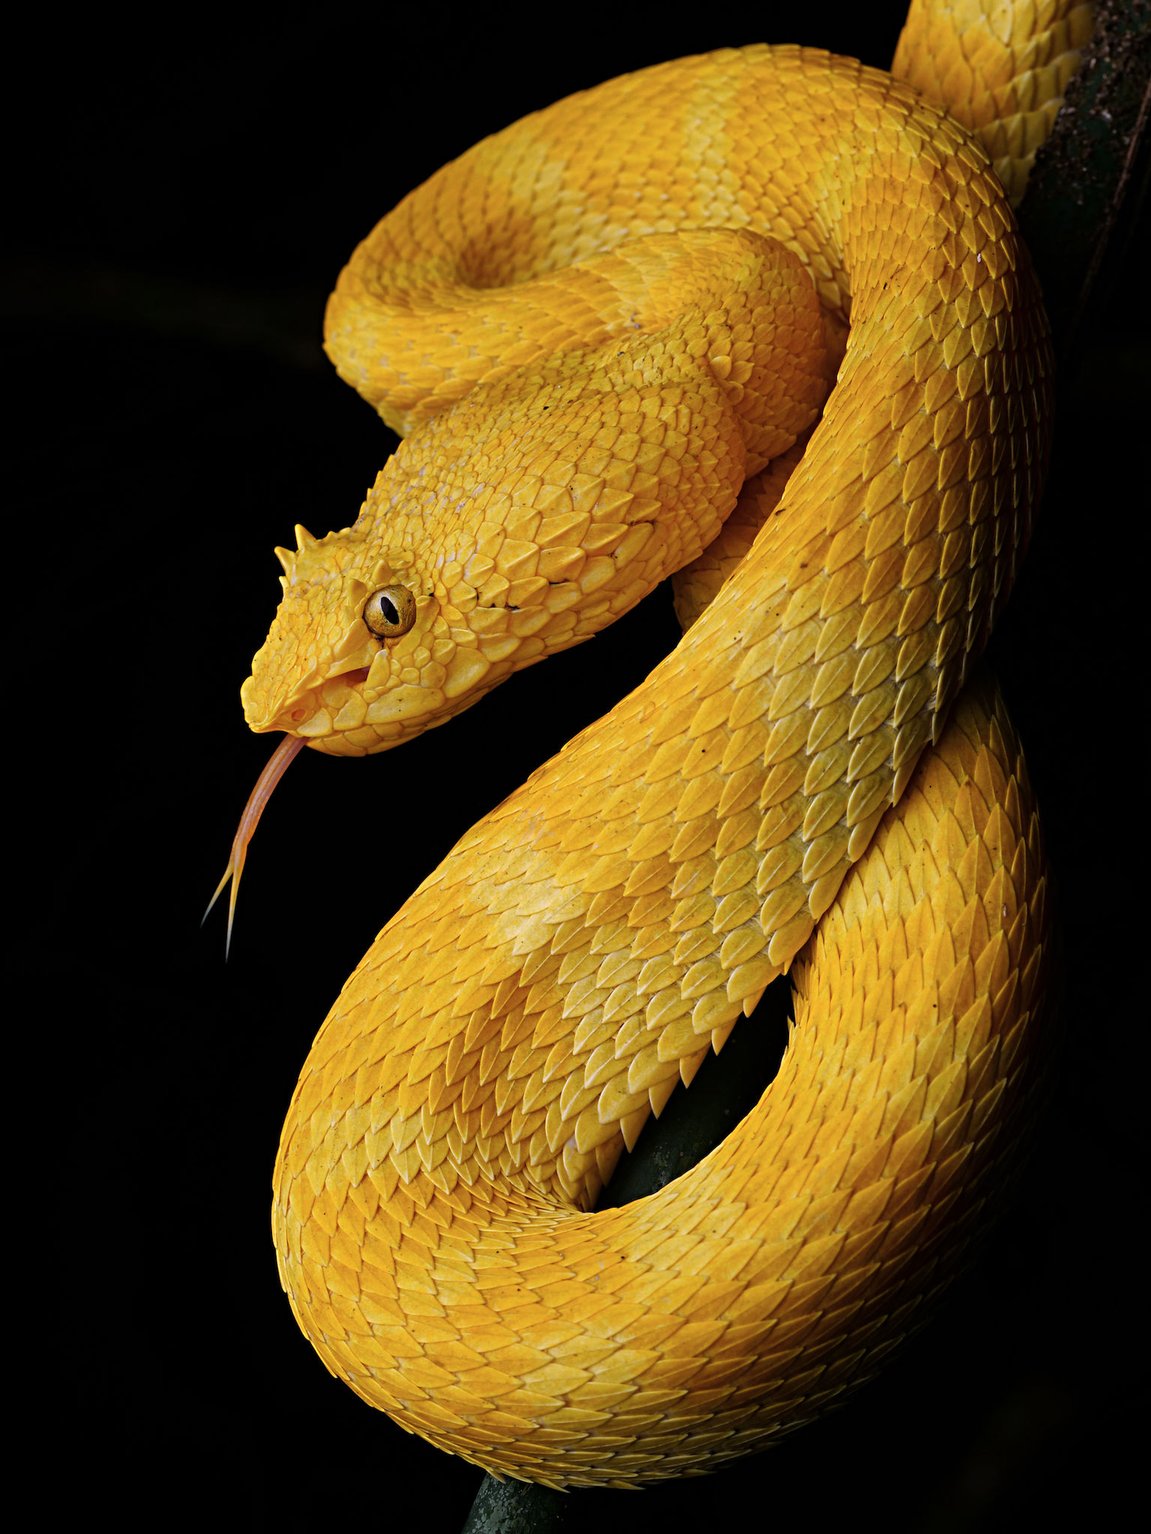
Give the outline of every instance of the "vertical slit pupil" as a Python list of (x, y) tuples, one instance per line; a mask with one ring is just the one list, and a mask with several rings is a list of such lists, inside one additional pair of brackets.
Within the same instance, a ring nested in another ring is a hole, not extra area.
[(390, 624), (398, 624), (400, 620), (398, 610), (392, 601), (387, 596), (381, 596), (380, 601), (380, 607), (382, 615), (385, 621)]

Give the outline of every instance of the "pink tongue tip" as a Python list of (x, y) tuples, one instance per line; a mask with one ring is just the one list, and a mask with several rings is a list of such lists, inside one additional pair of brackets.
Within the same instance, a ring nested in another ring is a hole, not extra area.
[(294, 758), (307, 743), (304, 737), (284, 735), (259, 777), (248, 799), (234, 837), (226, 869), (204, 913), (205, 920), (230, 880), (226, 942), (226, 958), (230, 949), (238, 891), (249, 844), (272, 792)]

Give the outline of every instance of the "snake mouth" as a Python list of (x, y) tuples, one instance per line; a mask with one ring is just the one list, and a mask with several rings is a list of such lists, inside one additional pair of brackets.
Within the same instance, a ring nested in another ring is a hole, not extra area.
[(351, 697), (369, 681), (371, 665), (359, 665), (345, 670), (335, 668), (330, 675), (290, 692), (287, 697), (267, 699), (259, 693), (255, 677), (250, 677), (240, 690), (247, 724), (256, 733), (282, 732), (311, 738), (327, 734), (340, 727), (336, 720)]

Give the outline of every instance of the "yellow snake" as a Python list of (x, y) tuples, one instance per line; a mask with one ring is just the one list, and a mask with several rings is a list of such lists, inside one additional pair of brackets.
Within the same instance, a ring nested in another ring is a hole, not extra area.
[[(250, 724), (315, 748), (354, 755), (385, 748), (458, 712), (511, 672), (591, 634), (727, 530), (728, 552), (704, 554), (680, 611), (698, 621), (647, 681), (476, 826), (390, 921), (348, 982), (316, 1040), (291, 1104), (276, 1169), (274, 1225), (281, 1275), (299, 1323), (330, 1370), (407, 1429), (496, 1472), (559, 1485), (632, 1485), (710, 1467), (810, 1418), (870, 1373), (919, 1316), (986, 1206), (1032, 1080), (1028, 1059), (1042, 992), (1045, 887), (1035, 812), (1011, 729), (988, 687), (960, 692), (1009, 586), (1040, 490), (1051, 370), (1041, 304), (1003, 192), (976, 140), (916, 91), (943, 100), (977, 130), (1016, 194), (1091, 25), (1089, 8), (1064, 0), (1016, 5), (915, 6), (890, 76), (818, 52), (753, 46), (662, 65), (569, 99), (483, 142), (402, 202), (354, 254), (329, 307), (327, 345), (339, 368), (406, 436), (351, 528), (282, 552), (285, 598), (243, 694)], [(721, 1148), (650, 1199), (589, 1213), (618, 1156), (778, 974), (792, 971), (795, 1023), (778, 1079)], [(731, 519), (741, 484), (810, 425), (834, 370), (836, 382), (807, 448), (751, 484)], [(733, 551), (747, 555), (715, 596)]]

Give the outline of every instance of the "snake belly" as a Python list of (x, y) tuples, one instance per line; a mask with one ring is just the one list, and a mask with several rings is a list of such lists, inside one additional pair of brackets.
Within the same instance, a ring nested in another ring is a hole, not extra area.
[[(495, 1472), (560, 1485), (633, 1485), (710, 1467), (810, 1418), (868, 1375), (915, 1322), (979, 1220), (1033, 1079), (1027, 1063), (1043, 985), (1045, 883), (1034, 807), (1011, 729), (989, 687), (963, 690), (1025, 545), (1044, 462), (1050, 363), (1041, 303), (1009, 209), (985, 156), (961, 128), (891, 77), (821, 53), (754, 46), (661, 65), (567, 100), (480, 144), (410, 197), (364, 244), (334, 303), (327, 342), (343, 372), (405, 426), (503, 367), (516, 289), (561, 266), (636, 233), (721, 226), (775, 235), (806, 264), (824, 306), (851, 323), (839, 378), (802, 459), (739, 569), (650, 678), (469, 832), (388, 924), (348, 981), (312, 1047), (290, 1107), (275, 1172), (274, 1232), (282, 1279), (299, 1323), (329, 1369), (402, 1426)], [(781, 1071), (752, 1114), (701, 1164), (650, 1198), (597, 1214), (590, 1207), (621, 1152), (780, 973), (793, 971), (796, 1018)], [(465, 219), (478, 206), (505, 243), (477, 254)]]

